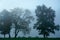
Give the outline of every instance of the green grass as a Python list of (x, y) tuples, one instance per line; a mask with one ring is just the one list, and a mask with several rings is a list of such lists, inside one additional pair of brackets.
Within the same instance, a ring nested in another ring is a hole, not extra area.
[(0, 38), (0, 40), (60, 40), (60, 38)]

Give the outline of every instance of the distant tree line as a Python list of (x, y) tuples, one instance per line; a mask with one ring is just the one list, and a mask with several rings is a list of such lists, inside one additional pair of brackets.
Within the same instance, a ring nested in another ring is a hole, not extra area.
[[(9, 34), (9, 38), (11, 38), (10, 32), (12, 28), (15, 28), (15, 32), (14, 30), (15, 34), (15, 38), (16, 38), (19, 32), (22, 31), (24, 35), (29, 34), (31, 30), (31, 27), (30, 29), (29, 24), (32, 23), (30, 22), (34, 20), (34, 16), (31, 15), (31, 11), (27, 9), (25, 10), (23, 10), (19, 8), (15, 8), (10, 11), (8, 11), (5, 9), (1, 12), (0, 13), (0, 34), (3, 34), (5, 39), (5, 35), (8, 34)], [(38, 30), (39, 34), (39, 35), (43, 35), (44, 38), (48, 37), (50, 34), (51, 33), (55, 34), (55, 30), (57, 30), (58, 31), (60, 27), (60, 26), (55, 24), (54, 20), (56, 15), (55, 16), (55, 12), (52, 8), (51, 10), (51, 7), (48, 8), (44, 5), (40, 6), (37, 6), (36, 11), (35, 9), (36, 18), (37, 16), (37, 21), (34, 25), (33, 28)], [(16, 25), (13, 27), (12, 24)]]

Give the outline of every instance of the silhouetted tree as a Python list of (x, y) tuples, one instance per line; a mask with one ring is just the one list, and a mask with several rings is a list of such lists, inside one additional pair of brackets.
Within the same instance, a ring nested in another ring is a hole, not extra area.
[(18, 24), (17, 24), (20, 20), (20, 16), (21, 16), (23, 12), (22, 9), (18, 8), (14, 8), (13, 10), (12, 8), (11, 14), (12, 12), (13, 20), (12, 22), (15, 24), (15, 39), (18, 33), (17, 31), (18, 29), (17, 30)]
[(50, 33), (54, 33), (55, 35), (55, 30), (58, 29), (59, 31), (59, 24), (58, 26), (56, 25), (55, 25), (54, 21), (55, 15), (55, 11), (52, 9), (50, 8), (52, 7), (48, 8), (44, 5), (42, 6), (37, 6), (37, 9), (35, 11), (37, 18), (37, 22), (34, 26), (35, 29), (36, 27), (37, 31), (38, 29), (39, 35), (43, 35), (44, 37), (44, 38), (48, 36), (49, 36)]
[(9, 27), (13, 24), (12, 23), (10, 12), (6, 11), (8, 10), (3, 10), (1, 13), (0, 25), (1, 29), (0, 30), (2, 31), (1, 34), (4, 34), (4, 38), (5, 38), (5, 34), (9, 34), (9, 38), (10, 36), (10, 31), (11, 27)]
[[(15, 25), (15, 38), (17, 36), (19, 31), (22, 31), (24, 34), (29, 33), (30, 29), (29, 24), (31, 23), (29, 23), (31, 18), (33, 18), (31, 15), (29, 19), (29, 17), (27, 18), (28, 15), (25, 13), (27, 11), (24, 12), (22, 9), (16, 8), (12, 10), (14, 11), (10, 12), (13, 14), (13, 22)], [(28, 11), (28, 13), (29, 13), (29, 12)], [(22, 15), (23, 14), (25, 15)], [(28, 22), (28, 20), (29, 20), (29, 21)]]
[(24, 14), (22, 18), (24, 21), (23, 20), (24, 30), (22, 32), (25, 34), (29, 34), (31, 29), (29, 26), (29, 25), (31, 22), (32, 20), (33, 22), (34, 18), (31, 14), (31, 11), (27, 9), (24, 11)]

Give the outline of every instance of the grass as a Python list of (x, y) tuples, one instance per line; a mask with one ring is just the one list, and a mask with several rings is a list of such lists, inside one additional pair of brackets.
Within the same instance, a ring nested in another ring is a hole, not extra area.
[(0, 38), (0, 40), (60, 40), (60, 38)]

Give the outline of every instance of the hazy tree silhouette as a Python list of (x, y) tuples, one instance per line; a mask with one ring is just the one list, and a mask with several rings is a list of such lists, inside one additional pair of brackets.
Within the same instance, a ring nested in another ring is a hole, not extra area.
[(37, 9), (35, 11), (37, 18), (37, 22), (34, 26), (35, 29), (36, 27), (37, 31), (38, 29), (39, 35), (43, 35), (44, 38), (49, 36), (50, 33), (56, 34), (55, 33), (56, 28), (58, 31), (59, 29), (59, 25), (55, 25), (54, 20), (55, 16), (55, 12), (52, 8), (51, 10), (51, 7), (47, 8), (44, 4), (43, 6), (37, 6)]
[(31, 14), (30, 10), (26, 9), (24, 12), (24, 13), (23, 17), (22, 17), (24, 21), (23, 20), (24, 24), (23, 22), (24, 27), (26, 27), (25, 30), (21, 31), (25, 34), (29, 34), (31, 29), (29, 26), (29, 25), (31, 22), (32, 20), (33, 22), (34, 18)]
[(0, 17), (1, 15), (0, 24), (1, 29), (0, 27), (1, 33), (2, 34), (4, 34), (4, 38), (5, 38), (5, 34), (9, 34), (9, 38), (10, 36), (10, 31), (11, 27), (10, 27), (12, 24), (10, 12), (6, 11), (8, 10), (4, 10), (2, 11)]
[[(13, 9), (11, 13), (13, 14), (13, 22), (15, 24), (15, 38), (18, 35), (18, 32), (22, 31), (23, 33), (26, 34), (30, 32), (30, 28), (29, 25), (30, 23), (29, 22), (30, 22), (30, 19), (33, 19), (33, 16), (29, 16), (26, 14), (27, 13), (22, 10), (23, 9), (15, 8), (15, 9)], [(31, 18), (27, 18), (27, 16)], [(29, 13), (29, 12), (28, 12)], [(23, 14), (23, 15), (22, 15)], [(26, 15), (25, 14), (26, 14)], [(29, 20), (29, 21), (28, 21)]]
[(13, 19), (12, 22), (13, 23), (15, 24), (15, 39), (19, 31), (17, 33), (18, 28), (18, 24), (16, 24), (20, 21), (20, 17), (23, 12), (22, 10), (18, 8), (13, 8), (15, 9), (11, 9), (13, 10), (11, 11)]

